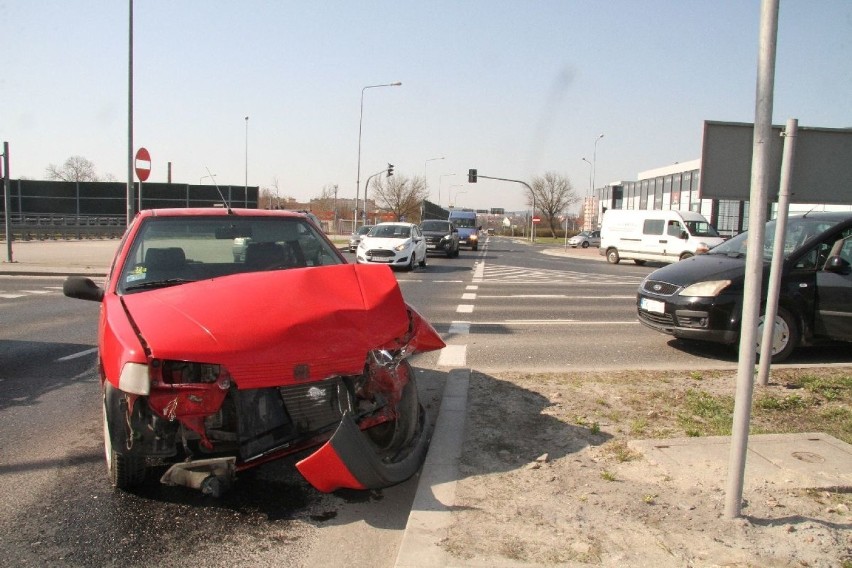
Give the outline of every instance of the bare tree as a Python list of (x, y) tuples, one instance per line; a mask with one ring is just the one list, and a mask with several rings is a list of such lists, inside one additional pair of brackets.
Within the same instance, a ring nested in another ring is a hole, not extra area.
[(376, 177), (371, 184), (371, 193), (379, 208), (392, 213), (397, 221), (405, 218), (413, 222), (419, 221), (420, 209), (423, 200), (428, 197), (428, 190), (425, 186), (425, 181), (423, 177), (416, 176), (410, 179), (404, 175), (399, 174), (389, 177)]
[[(545, 218), (554, 236), (560, 224), (558, 218), (562, 214), (571, 206), (579, 202), (580, 198), (575, 192), (570, 180), (564, 175), (553, 172), (546, 172), (543, 177), (534, 177), (531, 185), (535, 200), (535, 207)], [(528, 195), (527, 203), (532, 206), (533, 202), (532, 195)]]
[(99, 181), (95, 169), (94, 163), (81, 156), (70, 156), (61, 167), (51, 164), (46, 168), (45, 173), (48, 180), (59, 181), (76, 182)]

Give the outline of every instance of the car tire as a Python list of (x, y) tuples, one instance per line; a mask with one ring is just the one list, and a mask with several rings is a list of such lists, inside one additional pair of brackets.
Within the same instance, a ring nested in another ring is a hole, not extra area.
[(639, 266), (644, 266), (646, 263), (646, 261), (641, 259), (634, 259), (634, 263)]
[(472, 251), (477, 251), (478, 249), (478, 244), (472, 247)]
[(693, 256), (695, 256), (693, 254), (689, 252), (684, 252), (679, 258), (679, 260), (684, 260)]
[(410, 258), (410, 260), (406, 267), (406, 271), (412, 272), (415, 268), (415, 262), (416, 264), (415, 257), (416, 256), (412, 251), (412, 254)]
[(123, 490), (133, 489), (143, 483), (145, 478), (145, 462), (144, 457), (120, 452), (113, 447), (109, 424), (111, 418), (106, 397), (104, 396), (103, 412), (104, 448), (108, 474), (113, 487)]
[(421, 268), (426, 268), (427, 264), (427, 260), (428, 254), (424, 253), (423, 258), (419, 263), (418, 263)]
[(395, 409), (396, 420), (385, 422), (364, 431), (374, 450), (384, 461), (396, 460), (402, 458), (406, 448), (410, 446), (412, 441), (419, 432), (423, 422), (423, 409), (420, 403), (414, 373), (407, 361), (403, 361), (397, 368), (396, 373), (407, 373), (408, 379)]
[(620, 260), (620, 257), (616, 248), (611, 248), (607, 250), (606, 258), (608, 263), (613, 264), (618, 264)]
[(584, 249), (589, 247), (589, 242), (587, 241), (583, 241), (582, 245), (581, 245)]
[[(776, 314), (775, 325), (775, 329), (773, 335), (772, 356), (771, 363), (780, 363), (787, 359), (799, 343), (799, 335), (798, 326), (795, 318), (791, 312), (780, 305)], [(762, 315), (759, 320), (756, 338), (757, 342), (756, 351), (759, 354), (762, 348), (761, 344), (763, 335), (764, 316)]]

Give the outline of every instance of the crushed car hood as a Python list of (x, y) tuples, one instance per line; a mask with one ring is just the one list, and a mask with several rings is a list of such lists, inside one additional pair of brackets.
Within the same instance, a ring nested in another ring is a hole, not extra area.
[(381, 266), (339, 265), (241, 274), (122, 296), (127, 313), (153, 358), (191, 361), (224, 365), (239, 388), (254, 388), (317, 380), (337, 375), (362, 373), (368, 352), (391, 344), (408, 333), (411, 322), (409, 312), (395, 278), (389, 268)]

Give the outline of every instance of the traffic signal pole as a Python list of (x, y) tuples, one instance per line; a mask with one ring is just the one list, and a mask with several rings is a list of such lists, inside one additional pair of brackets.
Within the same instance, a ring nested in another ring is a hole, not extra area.
[[(523, 181), (511, 179), (480, 175), (476, 169), (469, 169), (469, 183), (476, 183), (478, 178), (496, 180), (522, 184), (529, 190), (532, 197), (532, 216), (535, 217), (536, 203), (535, 194), (530, 185)], [(535, 242), (535, 223), (533, 223), (531, 218), (531, 242)]]

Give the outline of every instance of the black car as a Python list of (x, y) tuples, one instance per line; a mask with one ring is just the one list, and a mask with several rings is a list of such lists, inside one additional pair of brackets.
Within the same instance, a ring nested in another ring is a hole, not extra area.
[[(852, 212), (821, 212), (789, 217), (786, 229), (782, 277), (772, 350), (772, 362), (785, 360), (798, 345), (809, 345), (824, 340), (852, 341)], [(637, 297), (637, 312), (639, 321), (652, 329), (681, 338), (732, 344), (738, 343), (743, 300), (747, 236), (744, 232), (703, 254), (661, 268), (648, 275), (640, 285)], [(763, 251), (764, 265), (762, 305), (765, 300), (776, 222), (771, 220), (766, 226)], [(757, 335), (759, 344), (762, 335), (761, 328)]]
[(452, 222), (445, 220), (426, 220), (421, 222), (420, 227), (426, 239), (427, 247), (427, 253), (432, 252), (442, 252), (448, 257), (455, 257), (459, 255), (459, 250), (460, 242), (458, 230)]

